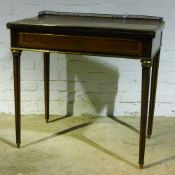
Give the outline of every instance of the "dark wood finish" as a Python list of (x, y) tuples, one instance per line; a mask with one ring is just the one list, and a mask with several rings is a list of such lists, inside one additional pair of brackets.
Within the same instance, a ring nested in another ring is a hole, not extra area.
[(44, 52), (44, 67), (45, 113), (46, 123), (49, 119), (49, 60), (50, 58), (49, 51), (56, 51), (69, 53), (88, 54), (93, 55), (123, 57), (142, 60), (142, 87), (141, 110), (140, 133), (139, 156), (139, 165), (142, 169), (144, 162), (145, 142), (146, 134), (147, 116), (148, 106), (150, 71), (152, 60), (153, 64), (151, 90), (151, 96), (148, 132), (151, 133), (152, 123), (154, 113), (155, 97), (157, 81), (158, 67), (158, 58), (154, 55), (159, 55), (159, 51), (161, 46), (161, 35), (164, 24), (163, 18), (159, 17), (148, 16), (130, 15), (123, 15), (84, 13), (56, 12), (48, 11), (41, 11), (37, 17), (25, 19), (18, 21), (8, 23), (7, 26), (11, 31), (11, 48), (14, 52), (14, 61), (15, 93), (15, 107), (17, 142), (18, 146), (20, 142), (20, 75), (19, 68), (20, 50), (27, 50), (40, 51)]
[(104, 37), (86, 36), (77, 36), (63, 35), (59, 35), (35, 33), (19, 33), (19, 40), (18, 47), (34, 49), (41, 49), (56, 50), (66, 52), (73, 52), (97, 54), (106, 54), (135, 56), (142, 56), (142, 45), (141, 41), (134, 39), (111, 38), (107, 37), (103, 38)]
[(157, 85), (158, 73), (159, 66), (160, 54), (160, 50), (159, 50), (153, 59), (152, 73), (151, 78), (151, 88), (150, 97), (149, 112), (148, 122), (147, 137), (150, 138), (152, 134), (153, 124), (154, 112), (155, 108), (156, 94)]
[(139, 164), (140, 168), (143, 168), (144, 161), (145, 143), (146, 134), (147, 116), (148, 107), (149, 91), (150, 73), (151, 62), (146, 62), (148, 61), (143, 59), (142, 62), (142, 88), (141, 93), (142, 91), (141, 98), (141, 112), (140, 129), (140, 135), (139, 152)]
[(96, 14), (74, 13), (68, 13), (42, 12), (38, 17), (30, 18), (18, 21), (8, 23), (7, 27), (11, 29), (11, 46), (14, 48), (47, 50), (56, 51), (80, 53), (105, 56), (108, 55), (130, 57), (140, 59), (140, 57), (153, 57), (159, 48), (160, 47), (161, 31), (164, 25), (163, 19), (159, 17), (144, 16), (134, 15), (116, 15)]
[(47, 124), (49, 120), (49, 83), (50, 67), (50, 53), (44, 52), (44, 89), (45, 105), (45, 118)]
[(17, 148), (20, 148), (21, 140), (21, 116), (20, 105), (21, 107), (20, 102), (20, 59), (21, 51), (17, 50), (12, 50), (13, 59), (13, 63), (14, 79), (14, 90), (15, 106), (15, 117), (16, 133), (16, 140)]
[[(7, 26), (8, 28), (12, 28), (19, 31), (24, 29), (25, 30), (29, 29), (29, 31), (33, 30), (34, 31), (39, 29), (39, 31), (48, 31), (52, 33), (56, 33), (61, 31), (65, 32), (65, 29), (69, 34), (71, 30), (72, 31), (80, 33), (81, 30), (91, 33), (106, 33), (106, 31), (111, 32), (114, 34), (120, 32), (120, 35), (124, 34), (125, 36), (129, 31), (130, 35), (136, 35), (142, 37), (151, 37), (151, 38), (155, 36), (155, 32), (161, 28), (162, 28), (163, 20), (161, 17), (146, 16), (136, 15), (138, 16), (132, 15), (117, 15), (109, 14), (111, 15), (105, 14), (96, 14), (92, 15), (92, 12), (90, 15), (86, 13), (73, 13), (73, 14), (69, 12), (65, 13), (60, 12), (54, 15), (52, 12), (46, 13), (48, 12), (43, 12), (43, 14), (36, 17), (23, 19), (18, 21), (8, 23)], [(41, 28), (42, 25), (42, 30)]]

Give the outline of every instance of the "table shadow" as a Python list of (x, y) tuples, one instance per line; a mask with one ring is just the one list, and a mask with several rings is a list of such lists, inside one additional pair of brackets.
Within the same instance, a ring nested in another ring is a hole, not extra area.
[(16, 149), (16, 144), (13, 143), (1, 137), (0, 138), (0, 142), (2, 142), (12, 147), (15, 147)]
[(74, 134), (70, 135), (74, 138), (75, 138), (89, 145), (102, 152), (114, 158), (115, 159), (119, 160), (135, 168), (138, 168), (138, 166), (128, 160), (124, 158), (109, 150), (103, 146), (93, 141), (85, 136), (81, 134), (72, 135)]
[(119, 73), (118, 68), (117, 68), (106, 62), (101, 61), (101, 59), (93, 59), (94, 57), (90, 58), (86, 56), (82, 55), (74, 55), (68, 54), (66, 55), (67, 67), (67, 92), (68, 90), (67, 99), (67, 115), (70, 116), (74, 114), (74, 106), (75, 100), (77, 103), (77, 98), (76, 94), (77, 92), (76, 83), (79, 83), (81, 85), (81, 89), (78, 89), (83, 93), (84, 93), (86, 97), (83, 97), (81, 93), (78, 99), (80, 103), (88, 103), (92, 105), (95, 111), (95, 113), (99, 114), (103, 109), (104, 107), (108, 107), (106, 111), (107, 115), (114, 115), (115, 99), (117, 95), (118, 85)]
[(60, 135), (63, 135), (74, 131), (80, 129), (89, 125), (93, 123), (93, 120), (92, 122), (88, 122), (74, 126), (66, 129), (62, 131), (60, 131), (47, 137), (34, 141), (29, 143), (25, 145), (22, 145), (21, 148), (23, 148), (36, 144), (40, 143), (47, 140), (51, 139)]
[(124, 126), (125, 126), (135, 132), (139, 134), (140, 132), (140, 131), (131, 125), (121, 120), (114, 116), (108, 116), (109, 118), (118, 123)]
[[(85, 136), (81, 134), (75, 135), (72, 134), (71, 136), (74, 138), (75, 138), (87, 144), (88, 144), (98, 150), (103, 152), (103, 153), (107, 154), (112, 157), (125, 163), (133, 167), (138, 169), (138, 165), (137, 165), (126, 159), (109, 150), (103, 146), (93, 141)], [(159, 165), (170, 161), (175, 160), (175, 155), (168, 157), (158, 161), (144, 166), (144, 169), (146, 169), (154, 167)]]
[(158, 161), (152, 163), (144, 166), (145, 169), (154, 167), (160, 165), (164, 163), (169, 162), (173, 160), (175, 160), (175, 155), (168, 157)]
[(50, 118), (48, 122), (49, 123), (55, 122), (66, 118), (70, 116), (66, 115), (64, 116), (52, 119)]

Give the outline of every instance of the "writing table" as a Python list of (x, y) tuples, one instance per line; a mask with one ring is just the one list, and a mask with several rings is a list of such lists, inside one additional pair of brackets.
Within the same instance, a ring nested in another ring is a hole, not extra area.
[[(44, 83), (45, 105), (45, 118), (48, 123), (49, 117), (49, 70), (50, 52), (54, 51), (59, 52), (67, 53), (84, 54), (104, 56), (110, 56), (137, 59), (141, 61), (142, 70), (141, 97), (141, 108), (140, 131), (139, 154), (139, 167), (143, 169), (145, 148), (146, 130), (148, 138), (151, 136), (152, 132), (157, 82), (162, 34), (164, 24), (164, 20), (160, 17), (135, 15), (122, 15), (106, 14), (84, 13), (59, 12), (49, 11), (40, 11), (37, 17), (30, 18), (8, 23), (7, 26), (10, 30), (11, 34), (11, 49), (13, 57), (14, 73), (14, 84), (15, 106), (16, 139), (17, 146), (19, 149), (21, 142), (21, 133), (20, 84), (20, 55), (23, 50), (40, 51), (44, 53)], [(147, 126), (147, 116), (148, 118), (148, 129)], [(150, 84), (150, 77), (151, 79), (151, 87)]]

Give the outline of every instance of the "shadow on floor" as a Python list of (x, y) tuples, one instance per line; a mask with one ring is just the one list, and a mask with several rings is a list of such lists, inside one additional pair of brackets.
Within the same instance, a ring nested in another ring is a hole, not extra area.
[(66, 134), (70, 132), (74, 131), (87, 126), (93, 123), (94, 122), (89, 122), (81, 124), (80, 124), (69, 128), (62, 131), (60, 131), (52, 135), (38, 140), (22, 146), (20, 147), (23, 148), (39, 143), (45, 141), (49, 139), (51, 139), (60, 135)]
[(144, 169), (145, 167), (145, 169), (153, 167), (160, 165), (164, 163), (166, 163), (170, 161), (175, 160), (175, 155), (168, 157), (164, 159), (158, 161), (150, 164), (149, 165), (145, 165)]
[(68, 117), (71, 117), (67, 115), (53, 119), (49, 118), (49, 119), (48, 123), (50, 123), (58, 121), (64, 119)]
[(124, 126), (125, 126), (135, 132), (139, 134), (140, 133), (139, 130), (132, 126), (133, 125), (128, 124), (125, 122), (121, 120), (114, 116), (108, 116), (109, 118), (118, 123)]
[(1, 137), (0, 138), (0, 142), (2, 142), (12, 147), (15, 147), (16, 149), (16, 144), (13, 143)]
[[(88, 138), (82, 134), (77, 134), (79, 135), (71, 135), (72, 137), (77, 139), (83, 142), (88, 144), (98, 150), (102, 151), (102, 152), (107, 154), (114, 158), (123, 162), (135, 168), (138, 168), (138, 165), (137, 165), (122, 157), (118, 155), (117, 154), (110, 151), (104, 147), (100, 145), (97, 143), (96, 143)], [(145, 169), (157, 166), (161, 164), (166, 163), (170, 161), (175, 160), (175, 155), (168, 157), (164, 159), (158, 161), (150, 164), (149, 165), (145, 165), (144, 168)]]
[(118, 155), (117, 154), (110, 151), (104, 147), (100, 145), (97, 143), (96, 143), (88, 138), (81, 134), (77, 134), (79, 135), (72, 135), (72, 137), (77, 139), (87, 144), (88, 144), (98, 150), (103, 152), (104, 153), (109, 155), (114, 158), (123, 162), (136, 168), (138, 167), (138, 166), (126, 159)]
[[(135, 168), (139, 167), (138, 166), (132, 162), (121, 156), (109, 150), (102, 145), (99, 144), (90, 139), (83, 135), (83, 133), (79, 132), (74, 133), (74, 131), (78, 131), (78, 130), (90, 125), (95, 121), (93, 120), (94, 121), (87, 122), (71, 127), (58, 132), (49, 136), (32, 142), (25, 145), (21, 147), (23, 149), (29, 146), (40, 143), (44, 141), (48, 140), (61, 135), (68, 134), (72, 137), (81, 141), (87, 144), (104, 153), (114, 158), (115, 159), (119, 160)], [(175, 160), (175, 155), (173, 155), (160, 160), (159, 160), (144, 166), (145, 169), (147, 169), (158, 166), (165, 163)], [(111, 119), (120, 124), (132, 130), (136, 133), (138, 133), (138, 130), (132, 126), (128, 124), (113, 116), (112, 115)], [(14, 144), (6, 139), (0, 137), (0, 142), (2, 142), (16, 149), (16, 144)], [(53, 120), (52, 122), (66, 118), (68, 116), (63, 116), (63, 117)]]

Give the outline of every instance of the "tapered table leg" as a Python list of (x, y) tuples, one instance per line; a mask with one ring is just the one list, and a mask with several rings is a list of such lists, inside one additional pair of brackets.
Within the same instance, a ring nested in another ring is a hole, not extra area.
[(50, 66), (50, 53), (46, 52), (44, 54), (44, 90), (45, 106), (45, 119), (47, 124), (49, 120), (49, 78), (50, 68), (49, 70)]
[(16, 133), (16, 140), (17, 148), (20, 148), (21, 140), (21, 120), (20, 103), (20, 59), (21, 51), (17, 50), (12, 50), (13, 60), (13, 65), (14, 81), (14, 92), (15, 108), (15, 117)]
[(148, 106), (149, 90), (150, 74), (151, 60), (146, 59), (142, 59), (142, 86), (141, 103), (141, 112), (140, 129), (140, 134), (139, 151), (139, 167), (142, 168), (143, 168), (144, 161), (145, 145), (146, 134), (147, 116)]
[(151, 88), (150, 97), (149, 112), (148, 122), (147, 137), (150, 138), (152, 134), (153, 124), (154, 112), (155, 108), (156, 92), (157, 87), (158, 71), (159, 65), (160, 53), (160, 49), (153, 59), (152, 73), (151, 78)]

